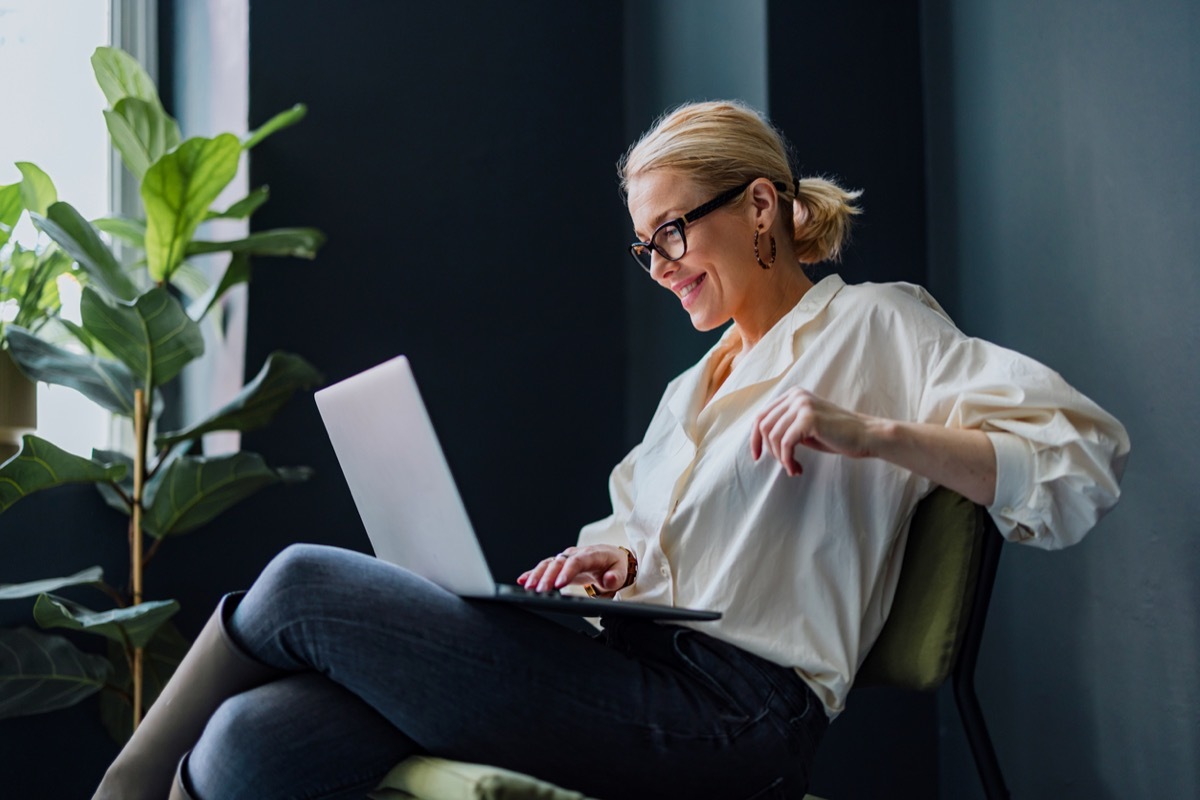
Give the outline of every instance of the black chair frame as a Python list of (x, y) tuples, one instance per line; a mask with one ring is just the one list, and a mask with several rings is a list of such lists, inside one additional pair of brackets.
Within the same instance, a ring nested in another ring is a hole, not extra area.
[(980, 529), (977, 533), (982, 544), (981, 560), (969, 617), (952, 673), (953, 692), (963, 726), (988, 800), (1006, 800), (1010, 797), (975, 690), (974, 678), (988, 610), (1000, 556), (1004, 541), (989, 514), (979, 508)]

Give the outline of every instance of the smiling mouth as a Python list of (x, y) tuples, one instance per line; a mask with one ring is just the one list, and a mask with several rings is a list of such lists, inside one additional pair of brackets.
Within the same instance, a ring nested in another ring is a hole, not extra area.
[(705, 278), (705, 274), (702, 274), (693, 281), (681, 288), (679, 294), (681, 299), (685, 298), (701, 284)]

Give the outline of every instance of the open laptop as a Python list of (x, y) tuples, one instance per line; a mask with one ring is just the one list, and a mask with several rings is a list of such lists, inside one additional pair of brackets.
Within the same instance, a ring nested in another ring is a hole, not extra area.
[(720, 612), (679, 608), (662, 605), (528, 591), (518, 585), (499, 585), (494, 581), (421, 398), (408, 359), (402, 355), (315, 393), (316, 401), (329, 436), (376, 555), (383, 560), (400, 565), (461, 596), (517, 604), (539, 610), (589, 616), (634, 616), (662, 620), (716, 620)]

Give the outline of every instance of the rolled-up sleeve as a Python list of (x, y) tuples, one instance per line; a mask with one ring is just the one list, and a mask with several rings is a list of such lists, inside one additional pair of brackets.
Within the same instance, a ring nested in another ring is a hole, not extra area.
[(995, 453), (997, 474), (994, 502), (988, 509), (1001, 533), (1008, 539), (1054, 550), (1077, 543), (1120, 498), (1119, 483), (1130, 448), (1128, 435), (1119, 421), (1069, 385), (1055, 372), (1031, 358), (981, 340), (964, 337), (952, 343), (935, 366), (922, 403), (922, 421), (987, 432)]

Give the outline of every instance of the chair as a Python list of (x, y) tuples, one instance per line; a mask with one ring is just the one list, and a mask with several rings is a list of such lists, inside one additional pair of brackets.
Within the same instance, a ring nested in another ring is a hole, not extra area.
[[(892, 609), (881, 635), (865, 660), (856, 679), (856, 685), (884, 685), (920, 691), (934, 691), (951, 676), (956, 702), (988, 800), (1009, 797), (974, 689), (974, 674), (987, 610), (1003, 540), (987, 512), (951, 490), (939, 488), (919, 503), (914, 515)], [(384, 779), (372, 797), (381, 800), (587, 800), (584, 795), (524, 775), (492, 767), (416, 755), (396, 766)], [(805, 800), (820, 800), (810, 795)]]

